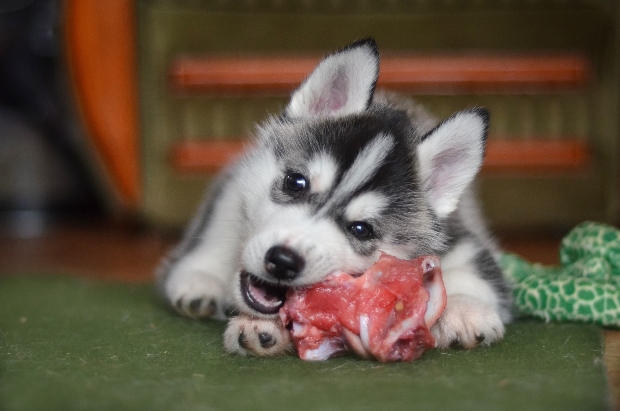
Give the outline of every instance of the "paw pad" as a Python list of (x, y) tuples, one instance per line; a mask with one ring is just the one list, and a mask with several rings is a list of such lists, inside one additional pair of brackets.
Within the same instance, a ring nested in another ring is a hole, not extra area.
[(266, 332), (259, 332), (258, 335), (259, 342), (261, 346), (262, 347), (266, 349), (273, 347), (277, 342), (275, 338), (270, 334)]
[(213, 299), (208, 300), (204, 298), (194, 298), (188, 302), (182, 298), (179, 298), (174, 304), (178, 312), (184, 315), (188, 315), (192, 317), (200, 318), (204, 318), (211, 317), (217, 312), (217, 302)]
[(189, 304), (189, 311), (193, 314), (198, 314), (202, 303), (202, 299), (198, 299), (200, 298), (196, 299), (193, 299)]
[(249, 346), (247, 338), (244, 332), (242, 331), (241, 331), (237, 339), (239, 346), (245, 349), (249, 349)]

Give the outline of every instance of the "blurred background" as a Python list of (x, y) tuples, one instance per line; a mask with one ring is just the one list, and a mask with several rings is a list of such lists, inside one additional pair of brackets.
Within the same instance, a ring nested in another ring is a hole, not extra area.
[(540, 261), (553, 263), (558, 239), (577, 223), (589, 219), (615, 224), (619, 223), (620, 11), (617, 1), (587, 0), (386, 0), (133, 0), (3, 0), (0, 4), (0, 244), (0, 271), (70, 270), (132, 280), (149, 280), (152, 267), (175, 240), (216, 172), (241, 150), (256, 123), (281, 110), (289, 92), (308, 74), (321, 55), (361, 38), (373, 36), (382, 54), (380, 86), (414, 97), (441, 118), (473, 105), (489, 107), (492, 118), (487, 154), (479, 189), (490, 222), (508, 248)]
[(67, 72), (61, 25), (62, 4), (55, 1), (9, 1), (0, 3), (0, 131), (0, 210), (3, 223), (17, 236), (33, 236), (41, 233), (46, 222), (59, 217), (100, 216), (103, 212), (103, 198), (93, 169), (90, 150), (76, 109), (73, 90)]

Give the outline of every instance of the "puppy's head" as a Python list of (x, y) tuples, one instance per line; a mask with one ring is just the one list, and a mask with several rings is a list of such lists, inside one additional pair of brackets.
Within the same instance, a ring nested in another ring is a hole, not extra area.
[(474, 109), (457, 113), (424, 135), (406, 111), (386, 102), (373, 101), (379, 66), (379, 57), (374, 40), (365, 40), (353, 44), (325, 58), (293, 95), (283, 115), (269, 120), (259, 128), (257, 146), (246, 158), (240, 170), (247, 226), (243, 245), (237, 298), (241, 309), (257, 316), (271, 316), (278, 313), (288, 287), (302, 287), (320, 281), (332, 272), (363, 273), (384, 252), (401, 258), (440, 253), (446, 240), (441, 222), (454, 211), (463, 192), (473, 179), (482, 162), (488, 115), (484, 109)]

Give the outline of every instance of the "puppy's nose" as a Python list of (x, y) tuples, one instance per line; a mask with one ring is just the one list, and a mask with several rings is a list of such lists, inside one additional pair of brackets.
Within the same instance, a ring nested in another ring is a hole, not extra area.
[(305, 264), (304, 259), (291, 249), (283, 246), (274, 246), (268, 250), (265, 256), (265, 265), (266, 271), (278, 279), (283, 280), (293, 280), (301, 271)]

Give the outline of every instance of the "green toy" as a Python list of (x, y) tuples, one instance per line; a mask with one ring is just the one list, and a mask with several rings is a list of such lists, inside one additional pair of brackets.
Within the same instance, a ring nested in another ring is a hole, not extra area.
[(562, 240), (560, 252), (561, 267), (550, 267), (537, 264), (531, 264), (515, 255), (503, 254), (501, 258), (501, 264), (506, 276), (512, 282), (515, 305), (520, 314), (539, 318), (549, 321), (577, 321), (597, 324), (605, 327), (620, 328), (620, 231), (614, 227), (592, 222), (586, 222), (577, 226)]

